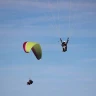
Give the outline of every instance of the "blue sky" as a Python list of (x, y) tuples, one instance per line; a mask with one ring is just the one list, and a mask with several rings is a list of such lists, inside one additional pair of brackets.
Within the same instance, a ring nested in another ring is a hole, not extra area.
[[(42, 0), (0, 0), (0, 96), (56, 96), (96, 96), (96, 41), (96, 4), (96, 0), (57, 0)], [(32, 52), (26, 54), (23, 50), (22, 46), (24, 41), (33, 41), (37, 42), (41, 44), (43, 54), (42, 59), (38, 61), (34, 56)], [(65, 54), (62, 51), (59, 40), (60, 36), (65, 41), (69, 35), (70, 39), (68, 46), (68, 50)], [(26, 83), (30, 77), (35, 82), (31, 86), (27, 86)], [(69, 25), (69, 16), (70, 18), (70, 28)]]

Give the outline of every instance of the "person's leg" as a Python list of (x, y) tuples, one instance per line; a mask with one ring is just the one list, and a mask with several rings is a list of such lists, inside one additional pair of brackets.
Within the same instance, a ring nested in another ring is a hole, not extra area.
[(28, 83), (27, 81), (27, 85), (30, 85), (29, 81)]
[(63, 52), (65, 52), (65, 49), (63, 47)]

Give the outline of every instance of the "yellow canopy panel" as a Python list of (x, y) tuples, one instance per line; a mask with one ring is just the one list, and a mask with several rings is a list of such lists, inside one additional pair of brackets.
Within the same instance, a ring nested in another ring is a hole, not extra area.
[(26, 53), (28, 53), (32, 50), (35, 56), (38, 60), (42, 58), (42, 50), (40, 44), (39, 44), (35, 42), (24, 42), (23, 44), (23, 48)]

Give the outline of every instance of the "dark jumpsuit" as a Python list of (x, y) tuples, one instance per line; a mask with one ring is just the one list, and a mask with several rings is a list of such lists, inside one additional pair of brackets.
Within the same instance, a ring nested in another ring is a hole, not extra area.
[[(62, 42), (62, 47), (64, 52), (67, 51), (67, 46), (66, 42)], [(65, 49), (64, 47), (65, 45)]]
[[(61, 37), (60, 40), (62, 44), (63, 52), (67, 51), (67, 46), (69, 39), (68, 37), (67, 42), (62, 42), (62, 41)], [(64, 47), (65, 45), (65, 49)]]
[(31, 81), (30, 79), (27, 83), (27, 85), (29, 85), (33, 83), (32, 79)]

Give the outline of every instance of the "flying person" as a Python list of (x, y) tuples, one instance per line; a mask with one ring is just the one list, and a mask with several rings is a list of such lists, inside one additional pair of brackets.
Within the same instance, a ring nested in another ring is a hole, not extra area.
[(27, 85), (31, 85), (33, 82), (30, 78), (29, 81), (28, 80)]
[(67, 41), (62, 41), (62, 39), (60, 37), (61, 45), (64, 53), (65, 52), (67, 51), (67, 45), (69, 41), (69, 38), (67, 38)]

